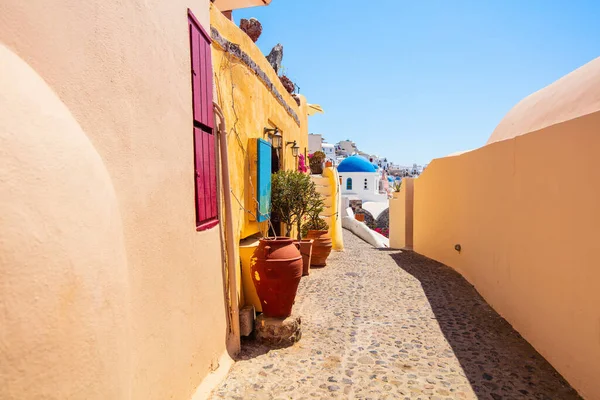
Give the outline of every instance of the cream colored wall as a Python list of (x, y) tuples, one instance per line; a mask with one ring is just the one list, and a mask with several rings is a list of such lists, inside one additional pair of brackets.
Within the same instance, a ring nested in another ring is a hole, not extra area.
[[(57, 0), (52, 2), (8, 0), (0, 2), (0, 41), (24, 61), (16, 62), (4, 50), (1, 55), (3, 86), (0, 106), (1, 174), (11, 185), (2, 185), (2, 236), (0, 252), (4, 288), (0, 297), (2, 347), (0, 397), (4, 399), (72, 398), (101, 399), (188, 399), (226, 350), (227, 329), (219, 227), (198, 234), (195, 230), (192, 117), (187, 10), (188, 6), (207, 29), (209, 0), (160, 2), (104, 0), (83, 1)], [(5, 63), (11, 64), (11, 75), (5, 75)]]
[[(600, 147), (600, 111), (509, 140), (501, 141), (458, 156), (434, 160), (414, 183), (414, 251), (453, 267), (467, 278), (494, 308), (514, 326), (586, 399), (600, 399), (600, 387), (597, 382), (600, 371), (600, 270), (599, 265), (600, 239), (600, 169), (596, 166)], [(455, 243), (462, 246), (461, 254), (454, 250)]]
[(403, 178), (400, 192), (393, 192), (393, 198), (389, 200), (390, 220), (390, 247), (396, 249), (409, 248), (413, 248), (413, 201), (414, 179), (410, 178)]
[[(297, 158), (293, 157), (291, 147), (285, 144), (296, 140), (300, 148), (299, 152), (304, 154), (308, 146), (308, 120), (306, 100), (303, 96), (299, 96), (301, 102), (299, 107), (290, 94), (286, 92), (275, 72), (259, 49), (245, 33), (213, 7), (211, 11), (211, 25), (227, 40), (238, 45), (265, 73), (286, 102), (299, 118), (300, 125), (294, 119), (278, 101), (274, 95), (252, 70), (237, 58), (227, 52), (214, 42), (212, 51), (215, 79), (216, 95), (215, 100), (222, 108), (227, 124), (233, 212), (232, 220), (236, 237), (235, 244), (241, 239), (257, 234), (267, 234), (267, 222), (258, 224), (244, 208), (256, 213), (254, 180), (250, 174), (255, 157), (249, 153), (250, 142), (258, 138), (269, 139), (262, 134), (265, 127), (278, 127), (283, 138), (283, 170), (297, 170)], [(241, 271), (238, 271), (238, 292), (241, 287)], [(239, 252), (237, 247), (235, 259), (239, 261)]]

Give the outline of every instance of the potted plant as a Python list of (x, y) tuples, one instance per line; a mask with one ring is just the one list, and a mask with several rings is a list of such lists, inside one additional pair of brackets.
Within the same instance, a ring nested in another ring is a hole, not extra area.
[(311, 266), (323, 267), (326, 266), (326, 261), (332, 249), (332, 240), (328, 232), (329, 227), (325, 220), (322, 219), (320, 215), (325, 207), (322, 199), (319, 194), (319, 197), (314, 199), (312, 204), (306, 216), (306, 221), (302, 227), (302, 236), (307, 239), (313, 239), (313, 249), (311, 261)]
[(393, 198), (396, 199), (399, 197), (399, 194), (401, 190), (402, 182), (403, 181), (395, 181), (393, 185)]
[(325, 153), (321, 151), (317, 151), (309, 156), (311, 173), (314, 174), (322, 174), (323, 170), (323, 163), (326, 157)]
[(280, 171), (272, 175), (271, 207), (286, 225), (286, 237), (262, 238), (255, 252), (255, 261), (252, 266), (252, 279), (262, 306), (264, 315), (268, 317), (285, 318), (291, 314), (297, 290), (303, 271), (303, 258), (300, 250), (300, 243), (289, 236), (294, 226), (300, 229), (302, 218), (309, 206), (310, 195), (316, 194), (315, 185), (307, 174), (297, 171)]
[(305, 218), (305, 215), (318, 205), (317, 199), (322, 203), (320, 194), (316, 191), (316, 187), (308, 175), (299, 171), (280, 171), (272, 175), (272, 194), (271, 203), (272, 209), (278, 213), (286, 226), (286, 236), (291, 236), (292, 228), (296, 227), (296, 240), (295, 242), (303, 257), (303, 275), (308, 275), (312, 252), (313, 240), (310, 238), (303, 240), (301, 234), (302, 223)]

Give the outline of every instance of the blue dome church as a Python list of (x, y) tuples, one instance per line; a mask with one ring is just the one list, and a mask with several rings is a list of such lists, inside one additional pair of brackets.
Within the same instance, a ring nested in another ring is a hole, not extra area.
[(357, 198), (366, 201), (387, 201), (387, 194), (381, 192), (380, 182), (381, 180), (381, 174), (378, 167), (362, 156), (354, 155), (342, 160), (337, 167), (340, 179), (341, 191), (343, 196)]

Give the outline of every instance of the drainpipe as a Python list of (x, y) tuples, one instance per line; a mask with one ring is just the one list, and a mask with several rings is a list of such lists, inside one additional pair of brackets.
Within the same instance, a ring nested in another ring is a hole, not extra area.
[(225, 210), (225, 244), (227, 255), (226, 260), (228, 275), (228, 282), (231, 313), (231, 324), (233, 339), (232, 348), (232, 353), (236, 354), (241, 350), (240, 335), (239, 308), (237, 294), (237, 274), (234, 248), (235, 240), (232, 216), (231, 189), (230, 184), (229, 173), (228, 150), (225, 118), (221, 109), (218, 104), (213, 103), (213, 108), (215, 113), (219, 118), (218, 130), (220, 153), (222, 172), (222, 180), (224, 196)]

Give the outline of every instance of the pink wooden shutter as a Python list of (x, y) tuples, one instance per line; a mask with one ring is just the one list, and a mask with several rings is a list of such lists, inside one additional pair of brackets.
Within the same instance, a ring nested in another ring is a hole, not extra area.
[(207, 216), (205, 211), (206, 207), (205, 202), (205, 182), (203, 145), (203, 138), (205, 134), (200, 128), (194, 128), (195, 165), (196, 190), (197, 225), (198, 225), (205, 221)]
[(205, 125), (211, 128), (214, 128), (213, 113), (213, 87), (212, 64), (210, 40), (206, 40), (202, 42), (205, 54), (204, 61), (204, 67), (205, 77), (204, 84), (202, 87), (204, 91), (206, 100), (204, 104), (205, 106), (206, 117), (205, 120)]
[(215, 138), (214, 134), (209, 134), (209, 144), (210, 166), (209, 177), (211, 188), (210, 195), (211, 217), (214, 218), (218, 218), (218, 211), (217, 202), (218, 198), (217, 185), (216, 168), (215, 145)]
[(207, 127), (213, 128), (214, 126), (212, 107), (213, 99), (213, 79), (212, 75), (211, 40), (190, 13), (189, 23), (191, 48), (193, 105), (194, 120)]
[(218, 224), (218, 200), (215, 147), (215, 137), (213, 133), (214, 124), (213, 113), (213, 83), (210, 38), (192, 14), (188, 12), (189, 20), (191, 55), (193, 112), (194, 128), (195, 173), (197, 226), (199, 230), (208, 229)]
[(216, 168), (215, 143), (215, 136), (211, 133), (199, 128), (194, 128), (195, 134), (195, 158), (196, 192), (197, 225), (206, 228), (216, 225), (218, 216), (218, 198)]

